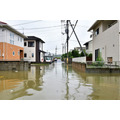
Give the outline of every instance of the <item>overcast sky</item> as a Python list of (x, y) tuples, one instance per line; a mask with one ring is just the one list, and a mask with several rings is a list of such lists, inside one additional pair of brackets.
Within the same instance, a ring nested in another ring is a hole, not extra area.
[[(26, 36), (35, 36), (40, 38), (45, 41), (44, 47), (44, 51), (49, 51), (47, 52), (55, 53), (55, 49), (57, 46), (57, 54), (62, 54), (62, 44), (64, 44), (66, 40), (66, 34), (62, 35), (61, 32), (61, 20), (55, 20), (57, 21), (51, 20), (19, 20), (4, 20), (4, 22), (6, 22), (11, 26), (23, 33), (23, 31)], [(87, 31), (91, 25), (96, 21), (94, 20), (78, 20), (78, 23), (75, 30), (76, 30), (77, 35), (82, 45), (87, 41), (91, 40), (90, 39), (90, 33), (88, 32)], [(69, 42), (69, 50), (72, 49), (74, 49), (74, 47), (79, 47), (79, 45), (74, 35), (75, 34), (73, 34)], [(75, 20), (71, 20), (72, 23), (75, 24)], [(64, 25), (62, 28), (62, 32), (64, 32)], [(71, 29), (69, 26), (70, 32), (71, 35)]]

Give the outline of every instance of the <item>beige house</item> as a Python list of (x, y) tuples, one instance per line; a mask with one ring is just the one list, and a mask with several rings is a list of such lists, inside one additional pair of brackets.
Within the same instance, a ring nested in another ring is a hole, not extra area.
[(111, 62), (114, 61), (120, 61), (120, 21), (118, 20), (97, 20), (89, 29), (89, 30), (87, 31), (92, 32), (93, 36), (93, 61), (97, 61), (96, 60), (100, 54), (100, 56), (101, 56), (103, 60), (108, 62), (111, 61)]

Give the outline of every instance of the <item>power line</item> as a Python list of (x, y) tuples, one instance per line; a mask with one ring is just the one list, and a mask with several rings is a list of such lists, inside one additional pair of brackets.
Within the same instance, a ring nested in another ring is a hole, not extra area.
[[(52, 28), (61, 27), (61, 25), (57, 25), (59, 26), (50, 26), (46, 27), (34, 28), (24, 28), (24, 30), (28, 30), (41, 29)], [(19, 30), (23, 30), (21, 29), (16, 29)]]
[(17, 26), (21, 25), (34, 23), (37, 22), (41, 21), (43, 20), (38, 20), (36, 21), (28, 22), (19, 24), (11, 25), (12, 26)]

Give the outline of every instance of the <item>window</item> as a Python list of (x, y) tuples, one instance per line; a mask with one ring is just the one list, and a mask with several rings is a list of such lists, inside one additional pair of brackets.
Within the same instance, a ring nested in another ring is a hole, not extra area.
[(28, 47), (34, 47), (34, 42), (28, 42)]
[(24, 53), (24, 57), (27, 57), (27, 53)]
[(27, 46), (27, 44), (28, 43), (24, 42), (24, 46)]
[(34, 57), (34, 53), (32, 53), (32, 57)]
[(10, 31), (10, 44), (14, 44), (14, 33), (11, 33)]
[(95, 31), (95, 35), (98, 35), (99, 33), (99, 28)]
[(18, 40), (19, 42), (19, 38), (18, 36)]
[(13, 55), (14, 57), (15, 53), (13, 50)]
[(112, 57), (107, 57), (107, 62), (111, 64), (112, 64), (112, 60), (113, 62)]

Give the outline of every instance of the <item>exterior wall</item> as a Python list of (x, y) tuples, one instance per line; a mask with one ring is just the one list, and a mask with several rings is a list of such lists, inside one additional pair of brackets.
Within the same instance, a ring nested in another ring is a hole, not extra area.
[[(34, 40), (33, 39), (34, 43), (34, 47), (28, 47), (28, 45), (29, 40), (25, 41), (27, 40), (23, 41), (26, 42), (27, 45), (25, 46), (24, 47), (24, 55), (26, 52), (27, 56), (28, 57), (24, 57), (24, 60), (27, 61), (36, 62), (36, 41)], [(34, 57), (32, 57), (32, 53), (34, 53)], [(29, 41), (32, 42), (32, 40)]]
[[(119, 57), (119, 23), (117, 23), (112, 26), (104, 31), (104, 32), (102, 31), (103, 29), (102, 23), (101, 22), (98, 26), (99, 26), (99, 34), (98, 35), (93, 37), (93, 61), (95, 61), (95, 51), (96, 49), (100, 49), (101, 54), (104, 61), (107, 61), (107, 57), (113, 57), (113, 61), (118, 61), (120, 60)], [(97, 29), (98, 27), (96, 27), (96, 28)], [(95, 32), (95, 29), (94, 30)]]
[[(1, 52), (0, 56), (0, 60), (9, 61), (20, 61), (20, 59), (22, 56), (23, 59), (23, 57), (24, 57), (22, 53), (22, 55), (21, 57), (20, 57), (20, 50), (23, 51), (25, 50), (21, 47), (14, 45), (8, 43), (0, 42), (0, 52)], [(13, 56), (13, 51), (15, 53)]]
[(21, 47), (24, 47), (24, 39), (18, 35), (4, 28), (0, 28), (0, 42), (3, 42), (10, 43), (10, 33), (13, 33), (14, 35), (14, 40), (13, 38), (14, 42), (14, 45)]
[[(22, 57), (23, 58), (24, 57), (23, 54), (23, 49), (24, 51), (23, 47), (24, 43), (23, 45), (24, 41), (23, 38), (16, 34), (12, 32), (5, 28), (0, 28), (0, 60), (9, 61), (20, 61)], [(10, 33), (14, 34), (12, 35), (14, 36), (12, 40), (15, 42), (12, 44), (10, 42)], [(14, 51), (15, 55), (13, 55), (13, 53)], [(19, 37), (19, 42), (18, 40)], [(22, 52), (19, 51), (21, 50)]]
[(90, 54), (91, 53), (93, 52), (93, 41), (90, 41), (88, 44), (88, 49), (86, 49), (86, 53)]
[(39, 50), (43, 50), (43, 43), (41, 42), (39, 42)]

